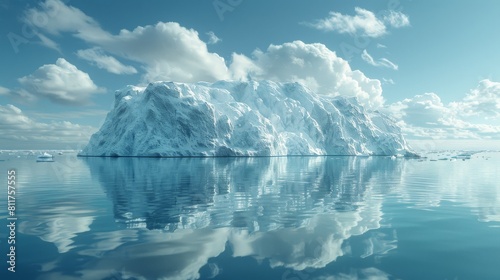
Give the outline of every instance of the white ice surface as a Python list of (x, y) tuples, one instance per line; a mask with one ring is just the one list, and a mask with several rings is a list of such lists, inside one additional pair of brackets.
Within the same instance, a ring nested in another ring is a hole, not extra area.
[(108, 114), (105, 122), (99, 131), (92, 136), (88, 144), (81, 152), (81, 156), (268, 156), (291, 155), (406, 155), (410, 150), (397, 125), (387, 117), (380, 113), (367, 111), (353, 99), (322, 96), (316, 94), (298, 83), (277, 83), (269, 81), (254, 81), (246, 82), (220, 81), (213, 83), (202, 82), (191, 84), (168, 82), (157, 82), (149, 84), (146, 88), (130, 86), (116, 92), (114, 108)]

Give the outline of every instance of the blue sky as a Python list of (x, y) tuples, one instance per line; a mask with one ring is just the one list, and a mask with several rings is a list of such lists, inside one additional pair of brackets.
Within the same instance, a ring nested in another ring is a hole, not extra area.
[(244, 79), (248, 77), (281, 81), (299, 81), (321, 94), (356, 96), (361, 103), (371, 109), (383, 111), (397, 119), (408, 139), (461, 140), (498, 141), (500, 136), (500, 39), (494, 30), (500, 23), (498, 1), (363, 1), (287, 0), (265, 1), (236, 0), (140, 1), (98, 1), (64, 0), (26, 1), (0, 0), (0, 53), (2, 61), (0, 68), (0, 149), (79, 148), (98, 129), (112, 105), (114, 92), (128, 84), (139, 85), (155, 80), (170, 80), (182, 82), (213, 81), (220, 79)]

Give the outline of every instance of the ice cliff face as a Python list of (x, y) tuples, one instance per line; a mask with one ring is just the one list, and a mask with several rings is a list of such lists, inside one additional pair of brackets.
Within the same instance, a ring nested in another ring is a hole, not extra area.
[(232, 82), (221, 81), (214, 83), (201, 83), (190, 84), (167, 82), (154, 82), (143, 88), (130, 86), (116, 92), (114, 107), (108, 115), (100, 130), (92, 136), (88, 144), (81, 152), (80, 156), (267, 156), (290, 155), (408, 155), (410, 150), (399, 129), (390, 119), (378, 112), (368, 112), (353, 99), (321, 96), (296, 83), (277, 83), (269, 81)]

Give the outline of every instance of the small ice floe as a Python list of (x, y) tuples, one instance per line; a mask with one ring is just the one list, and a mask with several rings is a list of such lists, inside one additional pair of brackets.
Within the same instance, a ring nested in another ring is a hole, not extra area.
[(37, 155), (37, 160), (35, 161), (40, 162), (53, 162), (54, 160), (53, 161), (53, 156), (51, 154), (44, 152), (44, 153), (38, 156)]
[(396, 160), (397, 157), (394, 155), (393, 154), (390, 158), (392, 159), (390, 160)]
[(60, 151), (59, 153), (58, 151), (58, 155), (63, 155), (63, 152)]
[(471, 159), (472, 154), (470, 153), (461, 153), (457, 155), (456, 158), (459, 159), (466, 160)]

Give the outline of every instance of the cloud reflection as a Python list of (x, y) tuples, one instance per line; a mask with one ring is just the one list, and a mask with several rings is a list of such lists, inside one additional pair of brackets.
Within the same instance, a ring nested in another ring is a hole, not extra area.
[(90, 226), (94, 219), (90, 211), (83, 210), (79, 207), (70, 204), (65, 206), (62, 205), (56, 206), (50, 209), (43, 209), (39, 210), (38, 219), (34, 219), (20, 222), (19, 231), (20, 233), (37, 236), (44, 241), (52, 243), (56, 246), (59, 253), (65, 253), (76, 247), (73, 239), (79, 234), (85, 232), (90, 231)]
[[(479, 153), (473, 155), (472, 159), (464, 161), (460, 160), (453, 161), (443, 160), (428, 162), (410, 161), (404, 167), (401, 178), (401, 183), (394, 186), (392, 192), (398, 196), (400, 202), (408, 203), (412, 207), (420, 209), (432, 210), (440, 206), (444, 201), (465, 206), (470, 209), (477, 216), (479, 221), (486, 222), (500, 222), (500, 185), (495, 183), (500, 181), (500, 168), (498, 162), (500, 158), (500, 153)], [(449, 153), (443, 153), (438, 157), (447, 158)]]
[(194, 228), (230, 226), (255, 231), (266, 231), (282, 227), (303, 227), (315, 214), (355, 210), (365, 204), (368, 192), (372, 192), (372, 184), (389, 176), (396, 177), (401, 165), (385, 158), (327, 157), (288, 158), (245, 158), (241, 159), (227, 158), (203, 159), (99, 158), (85, 158), (93, 176), (97, 179), (112, 202), (116, 221), (129, 228), (138, 228), (159, 229), (173, 231), (179, 228)]
[[(340, 259), (373, 257), (375, 262), (398, 247), (397, 232), (390, 222), (400, 214), (394, 213), (408, 207), (432, 210), (446, 202), (470, 210), (484, 222), (500, 222), (500, 189), (492, 184), (492, 178), (500, 174), (494, 158), (487, 160), (480, 154), (468, 161), (447, 161), (425, 162), (377, 157), (220, 158), (161, 159), (151, 158), (82, 158), (79, 162), (98, 184), (107, 197), (105, 208), (111, 208), (116, 223), (103, 227), (101, 223), (109, 218), (91, 207), (101, 204), (81, 203), (96, 196), (83, 197), (81, 188), (65, 194), (66, 201), (50, 192), (43, 196), (35, 195), (24, 201), (25, 211), (36, 214), (22, 220), (19, 229), (21, 233), (34, 235), (55, 245), (59, 254), (55, 259), (41, 265), (42, 279), (191, 279), (217, 277), (225, 272), (212, 259), (224, 253), (237, 257), (252, 258), (272, 268), (304, 273), (319, 271)], [(325, 275), (323, 279), (387, 279), (391, 276), (375, 268), (365, 268), (346, 274)], [(52, 202), (51, 207), (42, 207), (31, 210), (25, 207), (39, 207), (35, 201), (41, 197)], [(70, 273), (65, 267), (68, 263), (72, 264)], [(464, 215), (459, 210), (452, 215)]]
[[(120, 274), (136, 277), (171, 279), (197, 279), (201, 268), (208, 263), (208, 259), (224, 252), (227, 244), (231, 246), (235, 257), (253, 257), (259, 260), (267, 259), (272, 267), (286, 267), (298, 270), (323, 267), (349, 252), (345, 243), (350, 237), (364, 234), (369, 230), (379, 228), (383, 214), (380, 188), (375, 187), (380, 180), (385, 180), (388, 176), (398, 177), (402, 164), (386, 158), (334, 157), (303, 157), (299, 158), (228, 158), (193, 159), (109, 158), (85, 158), (93, 177), (97, 179), (113, 204), (115, 220), (126, 229), (135, 231), (142, 243), (131, 242), (115, 245), (126, 239), (110, 235), (108, 245), (93, 250), (92, 255), (103, 255), (86, 273), (102, 271), (103, 275), (115, 267), (121, 267)], [(381, 240), (373, 237), (364, 255), (384, 252), (386, 245), (376, 245)]]

